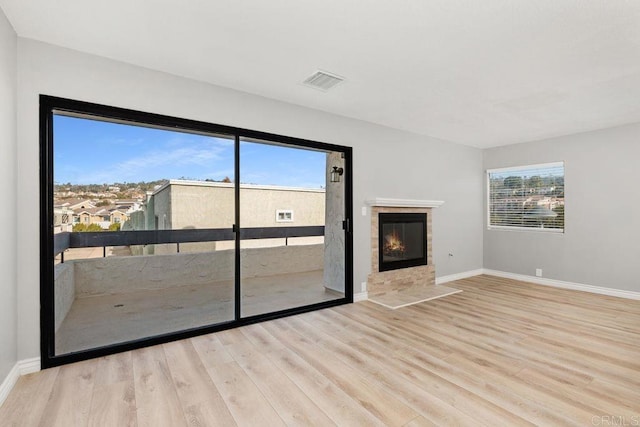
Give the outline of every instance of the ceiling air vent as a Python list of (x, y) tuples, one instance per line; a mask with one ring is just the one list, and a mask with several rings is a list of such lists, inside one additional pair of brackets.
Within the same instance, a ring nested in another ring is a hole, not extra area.
[(345, 79), (341, 77), (324, 71), (316, 71), (316, 72), (303, 81), (304, 84), (309, 86), (323, 91), (327, 91)]

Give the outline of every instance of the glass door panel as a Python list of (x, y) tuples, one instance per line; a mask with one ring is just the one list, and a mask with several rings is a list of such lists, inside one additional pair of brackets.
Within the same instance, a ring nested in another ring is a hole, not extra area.
[(240, 228), (240, 263), (241, 317), (249, 317), (344, 298), (345, 294), (345, 233), (343, 227), (345, 199), (344, 181), (331, 183), (331, 170), (345, 167), (341, 154), (308, 148), (279, 144), (269, 141), (240, 138), (240, 186), (239, 190)]
[(196, 133), (119, 121), (54, 112), (53, 119), (54, 188), (53, 193), (55, 355), (61, 355), (235, 320), (235, 238), (232, 229), (235, 217), (235, 189), (231, 179), (235, 176), (234, 136)]

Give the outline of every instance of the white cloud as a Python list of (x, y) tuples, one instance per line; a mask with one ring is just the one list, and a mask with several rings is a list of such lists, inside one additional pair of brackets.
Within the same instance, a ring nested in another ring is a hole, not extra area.
[[(125, 159), (113, 165), (105, 165), (99, 170), (77, 175), (78, 182), (91, 183), (134, 181), (202, 174), (198, 169), (205, 168), (209, 170), (217, 163), (228, 162), (233, 162), (232, 158), (233, 152), (229, 149), (227, 144), (218, 143), (216, 139), (209, 139), (195, 143), (191, 142), (179, 141), (179, 137), (166, 143), (160, 148), (143, 153), (131, 158)], [(155, 178), (149, 178), (151, 174)], [(225, 170), (228, 165), (224, 164)], [(227, 160), (228, 156), (232, 157)]]

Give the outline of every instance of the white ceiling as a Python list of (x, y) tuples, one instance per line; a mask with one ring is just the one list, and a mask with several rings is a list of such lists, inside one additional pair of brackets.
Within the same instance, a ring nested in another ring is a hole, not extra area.
[[(162, 71), (371, 122), (477, 147), (491, 147), (586, 131), (640, 121), (640, 1), (628, 0), (257, 0), (0, 0), (0, 5), (20, 36), (30, 38)], [(346, 81), (326, 93), (305, 86), (300, 83), (318, 68), (344, 76)]]

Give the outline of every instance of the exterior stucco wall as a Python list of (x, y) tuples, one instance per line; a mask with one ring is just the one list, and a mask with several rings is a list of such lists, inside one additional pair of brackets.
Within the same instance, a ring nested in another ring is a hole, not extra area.
[(234, 189), (232, 185), (218, 186), (206, 185), (202, 182), (202, 185), (174, 184), (169, 185), (171, 193), (171, 206), (160, 206), (156, 203), (156, 214), (166, 214), (173, 229), (223, 228), (231, 228), (234, 223)]
[(334, 166), (344, 168), (344, 159), (341, 158), (341, 153), (327, 153), (326, 188), (325, 239), (325, 258), (324, 281), (326, 287), (344, 293), (345, 281), (345, 232), (343, 228), (343, 221), (345, 217), (345, 180), (343, 179), (339, 182), (330, 182), (330, 175), (331, 171)]
[[(121, 293), (168, 288), (177, 286), (209, 284), (222, 281), (230, 281), (234, 279), (234, 250), (222, 250), (208, 253), (117, 257), (87, 259), (75, 262), (75, 280), (76, 297)], [(241, 273), (243, 278), (261, 277), (284, 274), (321, 270), (323, 266), (323, 245), (307, 245), (305, 246), (284, 246), (272, 248), (251, 248), (241, 250), (242, 268)]]
[[(153, 196), (154, 213), (158, 218), (159, 229), (230, 228), (235, 222), (234, 214), (235, 197), (233, 184), (183, 181), (171, 181), (171, 183), (156, 191)], [(240, 185), (240, 210), (242, 227), (253, 227), (302, 226), (325, 225), (325, 190), (295, 189), (280, 187), (267, 187)], [(292, 210), (294, 217), (292, 222), (276, 222), (276, 210)]]
[(74, 268), (74, 261), (69, 261), (69, 262), (56, 265), (54, 273), (54, 305), (55, 331), (57, 331), (68, 313), (75, 299)]

